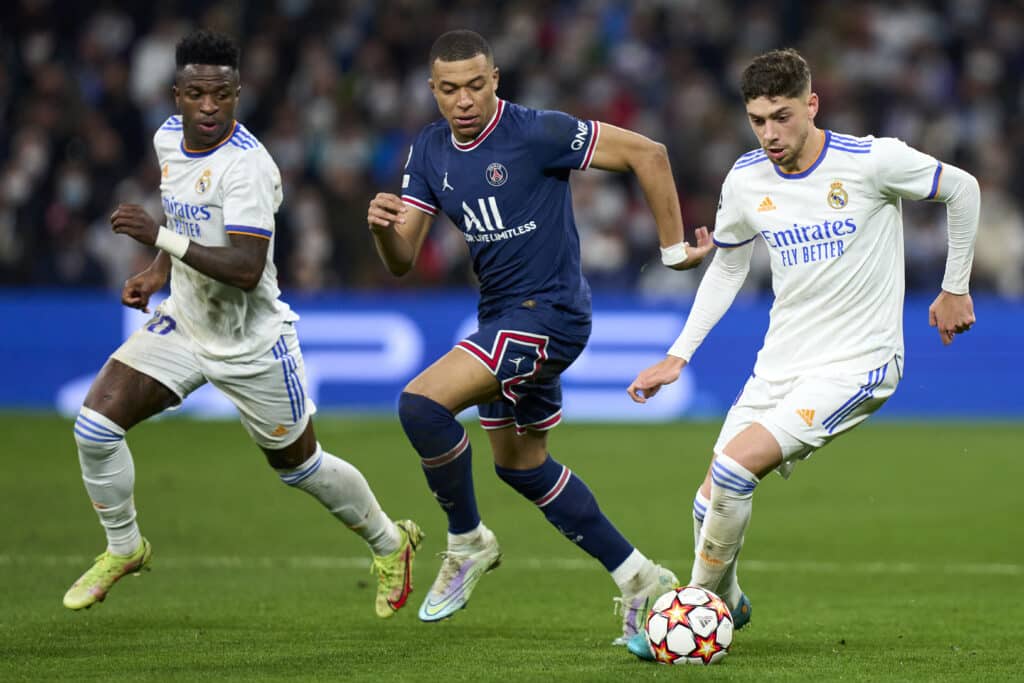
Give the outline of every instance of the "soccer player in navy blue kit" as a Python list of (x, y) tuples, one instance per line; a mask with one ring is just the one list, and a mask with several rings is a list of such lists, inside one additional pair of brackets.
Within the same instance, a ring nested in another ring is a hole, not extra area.
[(501, 552), (495, 535), (481, 522), (474, 496), (469, 438), (454, 416), (467, 407), (478, 405), (481, 424), (488, 433), (498, 476), (534, 504), (560, 532), (602, 563), (622, 591), (622, 644), (641, 628), (649, 601), (678, 583), (674, 574), (645, 557), (605, 518), (588, 486), (547, 452), (547, 432), (561, 421), (560, 375), (583, 350), (591, 330), (590, 288), (581, 273), (579, 237), (574, 221), (569, 183), (570, 170), (593, 168), (635, 173), (655, 217), (665, 265), (679, 270), (697, 266), (713, 245), (705, 228), (697, 230), (698, 246), (686, 246), (677, 193), (664, 146), (642, 136), (598, 121), (580, 120), (561, 112), (529, 109), (497, 98), (498, 74), (489, 44), (472, 30), (443, 33), (430, 50), (430, 85), (443, 118), (425, 127), (412, 145), (402, 181), (402, 196), (381, 192), (370, 203), (367, 220), (381, 259), (396, 277), (411, 270), (435, 215), (443, 210), (464, 234), (480, 284), (479, 328), (410, 382), (399, 399), (399, 420), (418, 454), (430, 488), (448, 517), (448, 544), (439, 573), (418, 613), (423, 621), (443, 620), (465, 606), (482, 575), (500, 563)]

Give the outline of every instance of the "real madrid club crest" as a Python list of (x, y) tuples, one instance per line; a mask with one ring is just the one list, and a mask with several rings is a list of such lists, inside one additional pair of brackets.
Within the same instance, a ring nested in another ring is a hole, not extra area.
[(488, 183), (492, 186), (499, 187), (505, 184), (508, 179), (508, 170), (500, 163), (494, 162), (489, 165), (485, 172), (485, 176)]
[(195, 189), (197, 193), (202, 194), (206, 192), (211, 185), (211, 170), (207, 168), (196, 182)]
[(842, 209), (847, 206), (849, 199), (848, 194), (844, 188), (841, 181), (834, 181), (831, 185), (827, 197), (827, 201), (830, 207), (834, 209)]

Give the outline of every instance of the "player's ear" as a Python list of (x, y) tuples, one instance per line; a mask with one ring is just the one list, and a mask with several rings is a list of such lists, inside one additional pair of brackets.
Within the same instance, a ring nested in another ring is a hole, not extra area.
[(497, 90), (499, 82), (499, 69), (495, 66), (492, 72), (492, 78), (495, 91)]
[(814, 120), (819, 108), (819, 99), (817, 93), (811, 92), (808, 97), (807, 102), (807, 107), (810, 120)]

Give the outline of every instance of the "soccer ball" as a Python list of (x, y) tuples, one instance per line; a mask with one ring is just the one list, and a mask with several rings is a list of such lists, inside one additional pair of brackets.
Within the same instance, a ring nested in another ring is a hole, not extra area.
[(697, 586), (686, 586), (674, 589), (660, 596), (653, 604), (646, 621), (645, 632), (656, 661), (671, 664), (696, 664), (709, 665), (717, 662), (725, 657), (732, 642), (734, 629), (732, 616), (724, 601), (713, 593)]

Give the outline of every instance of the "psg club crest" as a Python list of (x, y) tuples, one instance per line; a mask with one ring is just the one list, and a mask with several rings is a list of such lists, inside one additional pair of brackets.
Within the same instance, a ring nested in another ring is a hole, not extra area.
[(831, 184), (827, 197), (827, 201), (830, 207), (837, 210), (845, 208), (849, 200), (848, 194), (840, 181), (836, 181)]
[(485, 171), (485, 176), (488, 183), (494, 187), (499, 187), (505, 184), (508, 179), (508, 170), (500, 163), (495, 162), (490, 164)]

